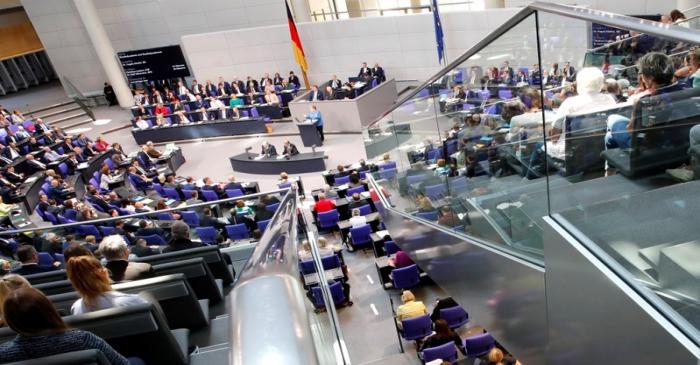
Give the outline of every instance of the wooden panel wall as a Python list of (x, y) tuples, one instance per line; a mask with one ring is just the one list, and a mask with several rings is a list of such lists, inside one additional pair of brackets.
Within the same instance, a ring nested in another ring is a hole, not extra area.
[(38, 51), (43, 49), (43, 46), (30, 21), (23, 22), (4, 27), (0, 27), (0, 60)]

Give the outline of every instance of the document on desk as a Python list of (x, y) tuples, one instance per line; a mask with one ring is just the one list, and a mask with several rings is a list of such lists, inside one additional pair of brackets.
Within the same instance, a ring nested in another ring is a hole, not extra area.
[(154, 201), (151, 199), (147, 198), (143, 200), (143, 203), (147, 205), (152, 203)]
[(277, 160), (281, 160), (286, 158), (286, 155), (280, 155), (276, 157)]
[(32, 183), (37, 180), (37, 177), (36, 176), (32, 176), (32, 177), (26, 179), (25, 182), (26, 183)]
[(254, 160), (257, 160), (255, 161), (263, 159), (265, 156), (263, 155), (259, 155), (255, 157)]
[(79, 170), (87, 168), (89, 165), (88, 163), (84, 162), (82, 163), (81, 163), (77, 166), (77, 170), (78, 168)]

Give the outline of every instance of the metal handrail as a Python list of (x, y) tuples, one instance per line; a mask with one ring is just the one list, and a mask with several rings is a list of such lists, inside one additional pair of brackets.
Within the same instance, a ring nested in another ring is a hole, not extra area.
[[(115, 217), (104, 218), (87, 221), (39, 227), (20, 229), (0, 232), (0, 237), (4, 236), (36, 231), (48, 231), (58, 229), (71, 228), (83, 225), (96, 225), (116, 221), (149, 216), (159, 213), (165, 213), (178, 211), (182, 211), (183, 208), (174, 207), (160, 210), (156, 210), (149, 212), (135, 213), (130, 215)], [(284, 192), (290, 189), (289, 188), (245, 195), (239, 197), (222, 199), (189, 205), (184, 208), (190, 210), (195, 208), (206, 207), (213, 205), (219, 205), (224, 203), (255, 198), (261, 196)]]
[[(335, 306), (323, 265), (316, 238), (313, 232), (312, 224), (306, 218), (302, 213), (302, 220), (301, 224), (305, 226), (307, 234), (306, 238), (310, 244), (312, 256), (315, 264), (317, 274), (319, 275), (319, 286), (322, 292), (327, 311), (330, 317), (330, 326), (334, 336), (337, 348), (335, 352), (340, 356), (338, 363), (340, 365), (347, 365), (351, 364), (341, 327), (339, 318)], [(297, 206), (303, 206), (300, 199), (297, 196)]]
[(313, 338), (313, 333), (306, 307), (298, 265), (297, 234), (297, 200), (296, 189), (291, 189), (288, 194), (284, 197), (249, 259), (241, 271), (238, 279), (228, 297), (228, 307), (232, 309), (230, 313), (230, 352), (228, 364), (239, 365), (255, 363), (300, 365), (305, 364), (316, 365), (320, 364)]
[(673, 27), (669, 24), (665, 24), (607, 12), (538, 1), (530, 4), (469, 49), (459, 57), (413, 90), (402, 97), (391, 107), (375, 119), (367, 128), (372, 127), (406, 102), (413, 98), (422, 90), (439, 80), (506, 32), (532, 14), (539, 11), (615, 27), (619, 27), (676, 41), (696, 44), (700, 43), (700, 32), (680, 27)]

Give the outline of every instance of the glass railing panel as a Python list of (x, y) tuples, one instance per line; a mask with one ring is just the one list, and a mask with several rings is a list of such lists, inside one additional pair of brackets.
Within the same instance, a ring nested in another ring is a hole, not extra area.
[[(582, 241), (594, 243), (607, 257), (616, 261), (626, 277), (667, 313), (680, 318), (679, 327), (697, 340), (700, 323), (700, 275), (697, 270), (700, 253), (695, 208), (699, 204), (700, 172), (700, 88), (693, 88), (693, 76), (698, 63), (683, 64), (685, 56), (700, 57), (693, 48), (700, 44), (700, 34), (696, 43), (679, 42), (669, 38), (644, 34), (634, 39), (635, 46), (621, 51), (629, 61), (629, 73), (610, 73), (598, 65), (577, 70), (575, 90), (555, 110), (555, 119), (546, 125), (548, 132), (538, 170), (549, 182), (549, 212), (562, 222), (575, 227)], [(561, 35), (564, 28), (571, 29), (572, 19), (552, 14), (540, 14), (540, 42), (544, 44)], [(557, 47), (543, 48), (542, 59), (558, 58), (562, 52)], [(593, 25), (586, 22), (579, 32), (583, 34)], [(589, 56), (581, 54), (579, 60)]]
[[(496, 244), (503, 249), (540, 263), (542, 256), (542, 217), (547, 214), (546, 183), (541, 179), (529, 180), (530, 157), (543, 140), (540, 86), (544, 78), (539, 68), (535, 16), (531, 14), (450, 70), (393, 111), (390, 115), (395, 126), (405, 125), (408, 139), (396, 141), (397, 147), (387, 157), (397, 163), (397, 176), (376, 172), (373, 177), (389, 194), (394, 207), (422, 219), (451, 228), (458, 232)], [(552, 88), (559, 86), (552, 82), (545, 87)]]

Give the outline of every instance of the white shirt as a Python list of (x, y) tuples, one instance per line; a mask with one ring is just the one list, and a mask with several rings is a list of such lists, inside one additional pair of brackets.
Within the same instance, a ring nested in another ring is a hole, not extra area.
[(362, 226), (367, 223), (366, 218), (367, 217), (361, 216), (354, 216), (349, 219), (349, 223), (350, 223), (352, 228), (356, 228)]
[(595, 110), (607, 109), (617, 103), (611, 95), (596, 92), (597, 93), (581, 94), (568, 98), (563, 102), (557, 111), (556, 118), (551, 126), (562, 131), (557, 141), (547, 141), (547, 154), (562, 161), (565, 157), (565, 138), (564, 123), (567, 115), (580, 113)]
[(104, 294), (98, 297), (93, 305), (89, 307), (85, 304), (82, 298), (77, 300), (71, 307), (71, 312), (73, 315), (77, 315), (99, 310), (117, 307), (122, 307), (137, 304), (144, 304), (148, 303), (147, 301), (135, 294), (128, 294), (115, 291), (104, 293)]
[(143, 119), (139, 119), (141, 120), (137, 120), (136, 124), (138, 128), (142, 129), (146, 129), (149, 128), (149, 125), (147, 121)]

